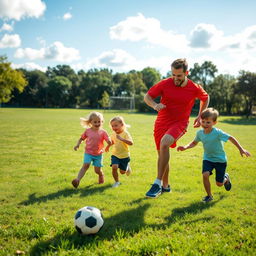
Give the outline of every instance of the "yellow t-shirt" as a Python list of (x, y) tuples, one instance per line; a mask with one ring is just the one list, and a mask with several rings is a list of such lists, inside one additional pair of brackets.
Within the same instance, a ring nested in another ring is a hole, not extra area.
[(124, 139), (131, 141), (133, 141), (131, 136), (128, 131), (124, 130), (123, 132), (119, 134), (113, 133), (111, 136), (111, 138), (114, 143), (112, 147), (112, 155), (113, 155), (119, 158), (126, 158), (130, 156), (129, 149), (129, 145), (116, 138), (117, 134), (118, 135)]

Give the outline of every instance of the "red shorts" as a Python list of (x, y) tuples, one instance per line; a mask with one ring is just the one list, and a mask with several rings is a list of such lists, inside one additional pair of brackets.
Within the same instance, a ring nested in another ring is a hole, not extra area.
[(156, 145), (157, 150), (159, 150), (162, 137), (166, 134), (167, 134), (171, 135), (174, 139), (175, 140), (173, 144), (169, 146), (172, 148), (175, 148), (176, 146), (176, 141), (180, 138), (185, 134), (187, 130), (188, 122), (173, 122), (173, 123), (166, 127), (164, 127), (160, 124), (155, 123), (154, 132), (155, 143)]

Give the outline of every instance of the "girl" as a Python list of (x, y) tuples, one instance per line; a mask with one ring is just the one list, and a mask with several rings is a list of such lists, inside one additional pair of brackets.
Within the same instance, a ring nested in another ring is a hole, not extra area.
[(84, 162), (76, 178), (72, 182), (72, 184), (76, 189), (79, 185), (80, 181), (90, 166), (91, 162), (93, 163), (94, 169), (98, 176), (98, 183), (103, 185), (104, 181), (104, 175), (102, 169), (101, 169), (103, 161), (103, 157), (102, 156), (104, 144), (104, 139), (111, 146), (111, 141), (106, 131), (102, 129), (103, 119), (103, 115), (98, 112), (91, 112), (87, 118), (80, 118), (80, 122), (83, 127), (86, 128), (85, 132), (81, 136), (74, 148), (75, 152), (79, 147), (81, 142), (85, 140), (85, 145)]
[(127, 130), (125, 129), (129, 126), (125, 124), (123, 117), (119, 116), (118, 116), (111, 119), (110, 124), (113, 131), (113, 135), (112, 133), (111, 138), (112, 143), (107, 146), (105, 150), (107, 152), (108, 152), (111, 145), (113, 145), (112, 155), (111, 158), (112, 174), (115, 181), (115, 182), (112, 187), (118, 187), (121, 183), (119, 182), (118, 169), (120, 169), (120, 173), (122, 174), (126, 173), (127, 176), (129, 176), (131, 172), (131, 169), (129, 164), (130, 160), (129, 146), (133, 145), (133, 141), (131, 136)]

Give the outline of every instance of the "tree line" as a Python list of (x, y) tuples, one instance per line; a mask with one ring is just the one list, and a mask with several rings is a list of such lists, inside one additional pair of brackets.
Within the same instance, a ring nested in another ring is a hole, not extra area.
[[(165, 77), (162, 77), (159, 71), (151, 67), (147, 67), (140, 71), (132, 70), (126, 73), (114, 73), (109, 69), (91, 69), (86, 72), (83, 70), (76, 72), (68, 65), (58, 65), (55, 67), (48, 67), (45, 72), (37, 70), (30, 71), (23, 69), (12, 69), (11, 64), (5, 56), (0, 56), (0, 102), (2, 106), (23, 107), (68, 108), (109, 108), (109, 98), (112, 96), (129, 96), (135, 98), (135, 109), (141, 112), (146, 112), (153, 111), (144, 103), (143, 98), (148, 89), (161, 79), (169, 77), (172, 73), (168, 72)], [(225, 74), (219, 74), (216, 66), (210, 61), (206, 61), (200, 65), (197, 63), (190, 69), (188, 78), (201, 85), (209, 93), (211, 100), (210, 105), (218, 109), (221, 114), (241, 114), (249, 116), (252, 112), (253, 105), (256, 105), (256, 74), (248, 71), (241, 70), (237, 77)]]

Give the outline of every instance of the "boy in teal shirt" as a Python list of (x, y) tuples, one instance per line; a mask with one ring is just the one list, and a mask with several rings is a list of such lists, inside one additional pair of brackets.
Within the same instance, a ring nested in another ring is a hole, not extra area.
[(239, 143), (235, 138), (219, 129), (214, 127), (217, 122), (217, 118), (219, 114), (218, 111), (212, 108), (206, 108), (201, 114), (201, 125), (203, 129), (198, 131), (195, 138), (192, 142), (185, 146), (180, 146), (176, 149), (179, 151), (183, 151), (194, 147), (201, 141), (203, 144), (204, 152), (202, 169), (203, 181), (205, 190), (208, 195), (203, 198), (203, 202), (209, 202), (213, 200), (213, 197), (211, 191), (211, 187), (209, 178), (212, 174), (212, 170), (215, 169), (216, 171), (216, 186), (224, 186), (228, 192), (231, 188), (231, 181), (228, 173), (225, 173), (227, 165), (227, 158), (223, 146), (223, 142), (230, 141), (237, 147), (240, 152), (241, 156), (245, 155), (245, 156), (249, 157), (250, 153), (242, 147)]

